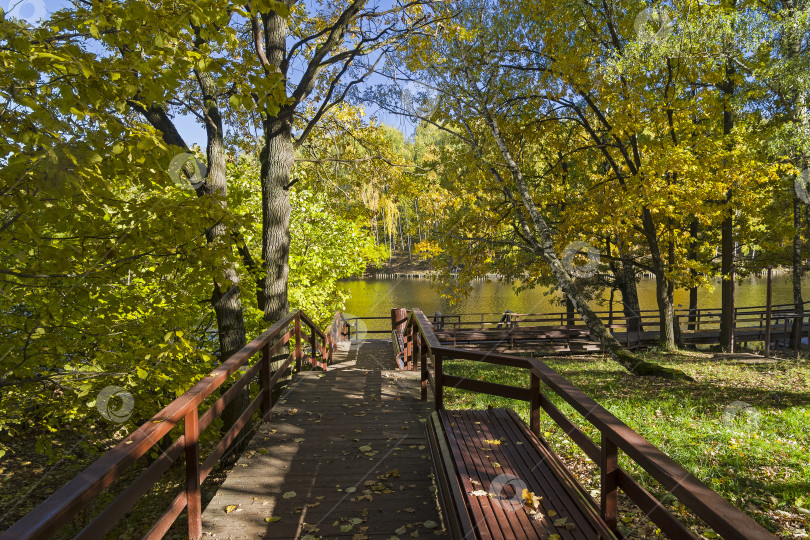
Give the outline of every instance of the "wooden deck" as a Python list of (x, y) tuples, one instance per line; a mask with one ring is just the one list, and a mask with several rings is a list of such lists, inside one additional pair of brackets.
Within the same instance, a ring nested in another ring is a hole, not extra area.
[(328, 372), (313, 371), (296, 374), (291, 385), (275, 406), (273, 419), (260, 427), (247, 449), (203, 513), (203, 531), (206, 536), (220, 539), (267, 538), (353, 538), (388, 539), (392, 537), (445, 537), (437, 508), (432, 466), (425, 438), (424, 421), (432, 410), (432, 401), (419, 401), (418, 373), (396, 371), (390, 341), (368, 340), (360, 343), (342, 343)]

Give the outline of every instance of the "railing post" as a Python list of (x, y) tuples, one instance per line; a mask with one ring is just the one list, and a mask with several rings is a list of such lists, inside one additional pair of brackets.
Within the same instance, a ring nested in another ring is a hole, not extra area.
[(417, 371), (419, 368), (419, 361), (422, 357), (422, 336), (419, 335), (419, 331), (416, 327), (413, 330), (413, 363), (410, 368), (414, 370), (412, 371)]
[(410, 366), (410, 362), (412, 362), (412, 354), (411, 343), (413, 331), (413, 326), (411, 328), (403, 332), (403, 360), (404, 370), (409, 370)]
[(262, 348), (262, 355), (260, 372), (262, 397), (261, 408), (262, 417), (264, 421), (269, 421), (271, 415), (270, 413), (272, 406), (272, 390), (270, 387), (271, 375), (270, 345), (268, 341)]
[(530, 373), (530, 390), (531, 394), (530, 401), (530, 428), (533, 433), (539, 437), (540, 435), (540, 378), (533, 372)]
[(186, 470), (186, 485), (188, 528), (188, 537), (192, 540), (197, 540), (202, 536), (201, 503), (199, 460), (199, 435), (198, 412), (195, 407), (185, 415), (184, 424), (184, 435)]
[(420, 352), (421, 374), (421, 395), (420, 397), (422, 401), (426, 401), (427, 399), (428, 378), (427, 351), (427, 347), (426, 343), (421, 343)]
[(302, 356), (301, 341), (301, 326), (300, 313), (295, 315), (294, 330), (295, 338), (296, 342), (294, 355), (295, 361), (295, 368), (296, 372), (301, 372), (301, 360)]
[(311, 358), (310, 363), (314, 366), (317, 362), (317, 352), (316, 333), (314, 327), (309, 327), (311, 333), (310, 336)]
[(600, 463), (601, 489), (601, 516), (607, 525), (613, 532), (617, 532), (618, 510), (618, 450), (616, 445), (602, 432), (601, 443)]
[(443, 392), (442, 353), (440, 352), (434, 352), (434, 382), (435, 386), (434, 391), (434, 402), (436, 410), (443, 410)]

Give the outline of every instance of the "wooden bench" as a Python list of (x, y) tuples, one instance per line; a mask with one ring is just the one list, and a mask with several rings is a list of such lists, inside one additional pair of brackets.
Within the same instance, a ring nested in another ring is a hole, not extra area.
[[(556, 533), (560, 539), (583, 539), (616, 538), (602, 519), (595, 503), (543, 439), (534, 435), (514, 411), (507, 409), (490, 409), (481, 411), (465, 410), (454, 411), (442, 410), (432, 413), (426, 424), (427, 437), (434, 464), (439, 496), (447, 529), (455, 539), (473, 539), (548, 538)], [(542, 498), (538, 514), (530, 515), (523, 506), (523, 488)], [(500, 444), (488, 443), (500, 439)]]

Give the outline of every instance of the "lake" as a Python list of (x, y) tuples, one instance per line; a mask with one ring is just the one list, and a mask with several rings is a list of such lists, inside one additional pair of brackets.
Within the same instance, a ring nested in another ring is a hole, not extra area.
[[(347, 280), (341, 284), (351, 295), (346, 304), (345, 312), (357, 316), (389, 316), (392, 307), (417, 307), (430, 316), (437, 310), (444, 313), (469, 313), (513, 311), (527, 313), (558, 312), (566, 309), (556, 301), (560, 298), (560, 292), (550, 295), (547, 288), (539, 288), (515, 294), (511, 284), (489, 281), (476, 281), (469, 297), (459, 299), (456, 303), (442, 297), (430, 279), (400, 278), (396, 279), (365, 279)], [(766, 305), (766, 277), (750, 277), (738, 282), (736, 294), (736, 306)], [(773, 277), (773, 304), (792, 303), (791, 274), (780, 274)], [(716, 281), (713, 287), (702, 287), (698, 293), (698, 308), (719, 308), (721, 304), (720, 282)], [(653, 279), (643, 279), (637, 284), (641, 309), (657, 309), (655, 297), (655, 283)], [(675, 304), (688, 307), (688, 290), (675, 290)], [(592, 308), (607, 310), (608, 306), (609, 290), (603, 294), (605, 301), (601, 307), (597, 301), (591, 302)], [(614, 309), (621, 311), (621, 294), (616, 291)], [(810, 275), (803, 280), (803, 291), (810, 283)], [(804, 299), (808, 300), (806, 291)]]

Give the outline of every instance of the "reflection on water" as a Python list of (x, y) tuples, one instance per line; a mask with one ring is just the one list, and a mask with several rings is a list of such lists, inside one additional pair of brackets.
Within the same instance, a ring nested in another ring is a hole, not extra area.
[[(508, 309), (517, 312), (557, 312), (565, 309), (559, 302), (560, 293), (548, 294), (548, 289), (540, 288), (515, 294), (511, 285), (505, 283), (480, 281), (475, 283), (469, 296), (458, 300), (455, 304), (448, 299), (442, 298), (431, 280), (402, 278), (398, 279), (367, 279), (346, 281), (341, 284), (351, 295), (346, 304), (346, 312), (360, 316), (389, 316), (392, 307), (417, 307), (427, 314), (433, 314), (436, 310), (446, 313), (502, 312)], [(750, 277), (739, 283), (736, 292), (736, 306), (766, 305), (766, 278)], [(773, 278), (773, 304), (792, 303), (791, 275), (780, 275)], [(657, 309), (654, 279), (643, 279), (637, 286), (641, 309)], [(719, 280), (713, 288), (704, 287), (698, 291), (698, 308), (719, 308), (721, 304), (721, 294)], [(688, 308), (688, 291), (678, 289), (675, 293), (675, 303)], [(609, 292), (604, 292), (602, 305), (597, 301), (591, 302), (592, 308), (608, 310)], [(614, 309), (621, 310), (621, 293), (616, 291)], [(809, 277), (804, 280), (803, 285), (808, 286)]]

